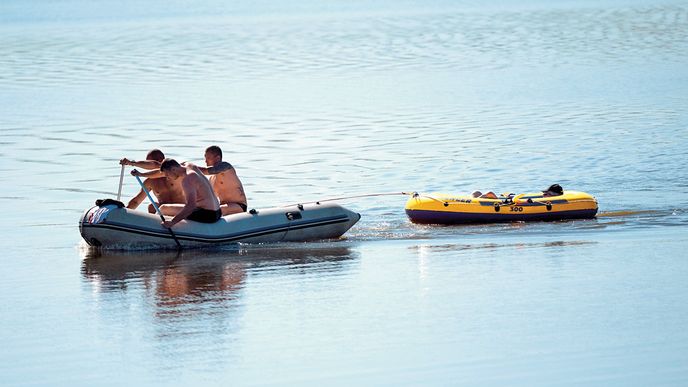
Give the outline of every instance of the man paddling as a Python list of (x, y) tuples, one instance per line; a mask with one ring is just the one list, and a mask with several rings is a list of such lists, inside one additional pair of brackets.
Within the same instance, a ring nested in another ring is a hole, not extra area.
[(210, 175), (209, 179), (213, 189), (219, 199), (221, 207), (222, 215), (226, 215), (245, 212), (247, 211), (247, 199), (241, 182), (238, 177), (235, 168), (229, 163), (222, 160), (222, 151), (219, 146), (212, 145), (205, 150), (205, 160), (207, 167), (199, 167), (200, 171), (206, 175)]
[(186, 204), (166, 204), (160, 207), (161, 210), (164, 215), (174, 216), (171, 220), (162, 222), (163, 227), (170, 228), (182, 220), (186, 219), (204, 223), (213, 223), (220, 219), (222, 215), (219, 203), (209, 182), (202, 174), (198, 167), (189, 163), (182, 167), (175, 159), (165, 159), (160, 166), (160, 170), (165, 176), (169, 180), (175, 183), (180, 183), (186, 198)]
[[(154, 193), (159, 205), (174, 203), (184, 203), (186, 200), (181, 185), (167, 179), (163, 176), (146, 178), (144, 185), (149, 191)], [(158, 149), (152, 149), (146, 156), (146, 161), (136, 161), (125, 158), (120, 160), (120, 165), (128, 165), (146, 169), (158, 169), (165, 158), (163, 152)], [(129, 201), (126, 207), (130, 209), (135, 209), (145, 200), (146, 196), (145, 190), (141, 189), (137, 195)], [(155, 209), (153, 205), (149, 203), (148, 210), (149, 213), (156, 213)], [(141, 175), (137, 170), (133, 170), (131, 175)]]

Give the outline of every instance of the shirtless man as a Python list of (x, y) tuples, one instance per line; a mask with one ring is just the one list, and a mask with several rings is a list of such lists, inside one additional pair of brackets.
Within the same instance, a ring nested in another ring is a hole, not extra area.
[(175, 183), (180, 183), (187, 201), (184, 205), (178, 204), (165, 204), (160, 208), (164, 215), (174, 216), (171, 220), (167, 220), (161, 223), (165, 228), (170, 228), (182, 220), (186, 219), (204, 223), (213, 223), (220, 219), (222, 215), (219, 202), (209, 182), (195, 165), (189, 164), (182, 166), (176, 161), (172, 159), (166, 159), (161, 163), (160, 170), (167, 179)]
[[(168, 180), (163, 176), (159, 177), (152, 177), (148, 178), (143, 182), (146, 189), (154, 193), (159, 205), (170, 203), (182, 203), (186, 202), (181, 185)], [(159, 169), (161, 163), (164, 159), (164, 153), (156, 148), (147, 153), (146, 161), (136, 161), (125, 158), (120, 160), (120, 165), (128, 165), (146, 169)], [(126, 207), (130, 209), (135, 209), (145, 200), (146, 196), (145, 190), (141, 189), (137, 195), (129, 201)], [(148, 210), (149, 213), (155, 213), (156, 211), (153, 205), (149, 203)], [(133, 169), (132, 175), (137, 176), (145, 175)]]
[(207, 167), (199, 167), (202, 173), (210, 176), (209, 180), (215, 192), (219, 199), (221, 211), (223, 216), (247, 211), (247, 201), (243, 186), (237, 175), (236, 171), (231, 164), (222, 160), (222, 150), (217, 146), (209, 146), (205, 152), (205, 160)]

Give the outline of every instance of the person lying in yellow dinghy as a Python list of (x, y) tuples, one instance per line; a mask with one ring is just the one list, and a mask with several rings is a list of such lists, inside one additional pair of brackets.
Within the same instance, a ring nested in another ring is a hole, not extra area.
[[(553, 184), (545, 190), (541, 192), (543, 192), (543, 196), (546, 197), (558, 196), (563, 195), (563, 188), (558, 184)], [(471, 194), (475, 198), (476, 198), (500, 199), (494, 192), (490, 191), (484, 194), (480, 191), (476, 191)], [(505, 194), (502, 196), (507, 197), (514, 194)]]

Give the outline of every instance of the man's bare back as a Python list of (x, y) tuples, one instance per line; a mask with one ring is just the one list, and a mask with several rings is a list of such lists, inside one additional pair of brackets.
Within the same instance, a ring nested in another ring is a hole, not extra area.
[(221, 204), (242, 204), (245, 208), (247, 201), (243, 187), (243, 186), (237, 175), (236, 170), (228, 163), (223, 161), (211, 167), (207, 168), (209, 174), (211, 174), (209, 179), (213, 189), (218, 197)]
[(196, 166), (192, 164), (185, 165), (186, 174), (183, 179), (181, 184), (188, 203), (190, 203), (192, 198), (195, 198), (195, 206), (198, 208), (210, 210), (216, 210), (220, 207), (212, 187), (207, 180)]
[(174, 216), (172, 220), (163, 222), (164, 227), (171, 227), (175, 224), (184, 219), (194, 220), (207, 223), (211, 223), (217, 220), (221, 216), (220, 205), (209, 182), (195, 165), (189, 164), (185, 166), (181, 166), (174, 160), (166, 160), (161, 166), (161, 171), (163, 171), (168, 180), (173, 183), (180, 182), (187, 202), (183, 205), (168, 204), (161, 207), (162, 214)]

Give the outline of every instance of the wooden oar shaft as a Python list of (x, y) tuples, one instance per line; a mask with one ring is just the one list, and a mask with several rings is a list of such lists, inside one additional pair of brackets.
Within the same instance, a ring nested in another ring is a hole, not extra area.
[(121, 170), (120, 175), (119, 184), (117, 196), (117, 201), (120, 201), (121, 199), (121, 193), (122, 189), (123, 181), (125, 166), (123, 163), (121, 166)]

